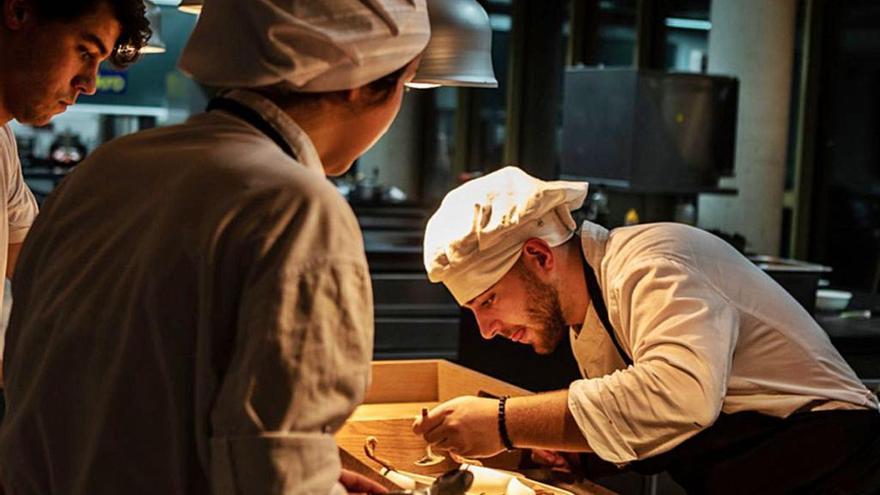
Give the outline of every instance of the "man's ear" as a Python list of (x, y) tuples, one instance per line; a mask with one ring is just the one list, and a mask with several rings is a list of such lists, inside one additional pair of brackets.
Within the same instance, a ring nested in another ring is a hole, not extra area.
[(542, 272), (547, 272), (554, 269), (556, 260), (552, 248), (543, 239), (535, 238), (531, 238), (524, 243), (522, 249), (522, 258), (532, 271), (540, 270)]
[(363, 91), (361, 87), (356, 87), (348, 90), (344, 90), (344, 97), (345, 101), (351, 103), (359, 100), (362, 96)]
[(374, 94), (365, 86), (361, 86), (355, 88), (339, 91), (340, 99), (338, 100), (346, 104), (350, 110), (359, 115), (361, 109), (371, 106), (374, 101)]
[(20, 29), (30, 21), (33, 16), (33, 9), (31, 3), (27, 0), (4, 0), (2, 16), (4, 25), (9, 29), (14, 30)]

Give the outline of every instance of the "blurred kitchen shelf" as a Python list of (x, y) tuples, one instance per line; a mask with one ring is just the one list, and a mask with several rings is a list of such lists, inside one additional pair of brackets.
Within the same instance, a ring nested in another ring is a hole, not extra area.
[(573, 181), (584, 181), (589, 183), (593, 187), (600, 186), (609, 191), (622, 192), (634, 194), (645, 194), (668, 195), (672, 196), (679, 195), (711, 194), (718, 195), (737, 195), (739, 191), (735, 188), (715, 187), (703, 187), (681, 188), (662, 187), (657, 189), (641, 187), (632, 187), (628, 181), (620, 180), (599, 179), (591, 177), (581, 176), (566, 174), (561, 174), (559, 179)]
[(72, 169), (55, 168), (45, 167), (24, 167), (22, 170), (23, 179), (37, 179), (59, 181), (68, 175)]
[(768, 255), (749, 255), (748, 258), (760, 268), (764, 270), (768, 270), (788, 272), (805, 272), (828, 273), (832, 271), (831, 267), (797, 260)]

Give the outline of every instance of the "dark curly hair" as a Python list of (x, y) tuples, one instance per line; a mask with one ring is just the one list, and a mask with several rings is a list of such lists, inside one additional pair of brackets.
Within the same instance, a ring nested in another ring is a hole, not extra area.
[(144, 0), (31, 0), (37, 16), (43, 19), (62, 21), (72, 21), (97, 10), (101, 3), (105, 2), (110, 5), (121, 27), (120, 35), (116, 41), (109, 59), (112, 64), (119, 68), (124, 68), (135, 62), (139, 57), (141, 48), (145, 46), (152, 34), (146, 15)]

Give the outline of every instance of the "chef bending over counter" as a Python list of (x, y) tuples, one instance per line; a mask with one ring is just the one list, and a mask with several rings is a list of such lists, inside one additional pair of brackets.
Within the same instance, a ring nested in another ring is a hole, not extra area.
[(745, 493), (801, 491), (819, 493), (872, 493), (880, 491), (880, 416), (877, 399), (860, 381), (812, 317), (783, 288), (724, 241), (707, 232), (681, 224), (657, 223), (608, 230), (589, 221), (577, 226), (570, 212), (582, 206), (588, 187), (587, 183), (539, 180), (512, 166), (468, 182), (450, 192), (427, 224), (423, 259), (431, 282), (443, 282), (459, 304), (473, 311), (483, 338), (505, 337), (547, 355), (568, 340), (583, 376), (564, 390), (508, 399), (459, 397), (439, 405), (412, 425), (433, 446), (467, 456), (490, 456), (507, 449), (532, 448), (535, 460), (558, 467), (583, 470), (587, 476), (614, 467), (647, 474), (666, 471), (690, 493)]

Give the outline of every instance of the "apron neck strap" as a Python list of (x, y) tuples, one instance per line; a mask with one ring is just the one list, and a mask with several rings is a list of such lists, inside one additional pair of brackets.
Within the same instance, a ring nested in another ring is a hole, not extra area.
[(255, 110), (235, 100), (224, 97), (215, 97), (210, 100), (205, 111), (221, 110), (229, 113), (245, 121), (267, 136), (281, 148), (284, 153), (296, 160), (296, 155), (289, 143), (283, 137), (264, 117)]
[(593, 269), (587, 262), (582, 252), (581, 259), (587, 288), (591, 302), (604, 328), (611, 340), (621, 358), (628, 367), (634, 363), (629, 355), (624, 351), (617, 338), (610, 320), (607, 308), (605, 304), (597, 278)]

